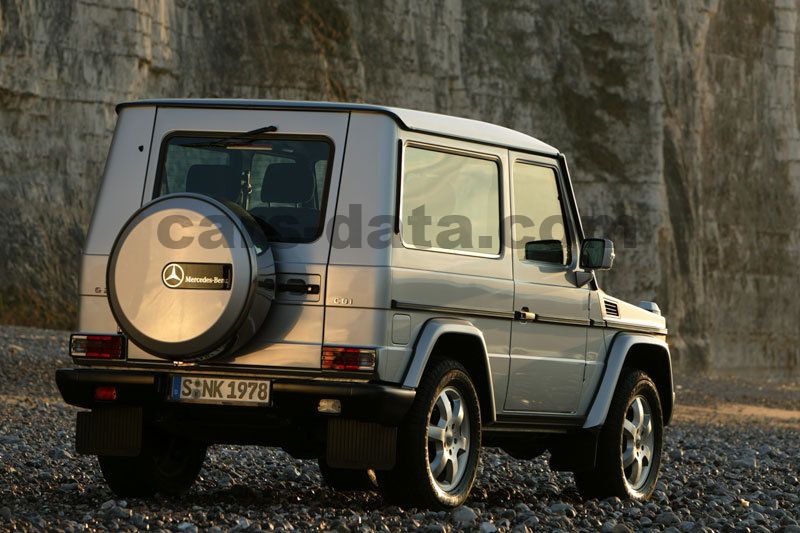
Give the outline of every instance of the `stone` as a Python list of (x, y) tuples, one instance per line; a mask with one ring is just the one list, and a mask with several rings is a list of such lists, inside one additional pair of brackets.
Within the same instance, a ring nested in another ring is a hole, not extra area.
[(657, 515), (655, 519), (656, 523), (667, 526), (673, 526), (678, 525), (682, 522), (679, 516), (672, 512), (665, 512)]
[(574, 508), (569, 504), (561, 502), (558, 502), (553, 504), (548, 507), (548, 511), (554, 514), (558, 514), (570, 517), (575, 517), (577, 513)]
[(451, 515), (451, 519), (455, 522), (464, 525), (471, 524), (477, 519), (477, 515), (474, 510), (467, 506), (461, 506), (452, 511)]
[(758, 467), (758, 461), (755, 455), (750, 456), (745, 456), (738, 459), (734, 462), (735, 465), (743, 468), (750, 469), (754, 469)]
[(496, 526), (493, 523), (489, 522), (482, 522), (479, 529), (480, 533), (496, 533), (498, 530)]
[(178, 530), (182, 533), (197, 533), (198, 529), (196, 525), (192, 523), (188, 522), (182, 522), (177, 526)]
[(103, 511), (107, 511), (115, 507), (117, 503), (113, 500), (108, 500), (101, 504), (101, 505), (100, 509)]
[(514, 507), (514, 509), (518, 514), (525, 513), (530, 513), (531, 511), (530, 507), (524, 503), (520, 502), (521, 503), (517, 503)]
[(527, 517), (524, 523), (525, 525), (531, 527), (531, 528), (535, 528), (539, 525), (540, 521), (538, 517), (534, 515)]
[(69, 457), (62, 448), (57, 447), (50, 450), (50, 456), (52, 459), (59, 460), (64, 459)]
[(250, 528), (251, 524), (250, 520), (244, 517), (237, 518), (236, 524), (231, 531), (242, 531)]
[(130, 523), (139, 529), (144, 529), (146, 525), (146, 522), (141, 514), (137, 513), (135, 513), (131, 518)]
[(111, 516), (116, 518), (125, 519), (129, 519), (133, 514), (132, 510), (117, 506), (115, 506), (108, 511)]

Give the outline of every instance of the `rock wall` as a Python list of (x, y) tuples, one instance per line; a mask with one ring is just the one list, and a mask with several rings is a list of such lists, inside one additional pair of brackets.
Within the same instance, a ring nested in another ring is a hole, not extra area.
[(241, 2), (0, 0), (0, 321), (69, 328), (75, 313), (77, 259), (114, 125), (114, 103), (144, 97), (240, 97), (366, 101), (436, 111), (491, 121), (533, 134), (567, 153), (588, 230), (615, 238), (619, 252), (616, 268), (601, 279), (608, 292), (630, 300), (655, 299), (667, 314), (678, 368), (722, 372), (800, 372), (800, 300), (797, 289), (800, 169), (797, 0), (592, 0), (524, 2), (503, 0), (401, 1), (245, 1)]

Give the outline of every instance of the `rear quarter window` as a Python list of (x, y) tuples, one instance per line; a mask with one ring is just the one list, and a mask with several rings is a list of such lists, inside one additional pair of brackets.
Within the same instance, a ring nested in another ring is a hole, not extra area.
[(403, 242), (414, 248), (496, 256), (500, 251), (501, 240), (500, 191), (500, 169), (496, 160), (470, 156), (414, 146), (408, 146), (404, 154), (401, 209), (402, 235)]

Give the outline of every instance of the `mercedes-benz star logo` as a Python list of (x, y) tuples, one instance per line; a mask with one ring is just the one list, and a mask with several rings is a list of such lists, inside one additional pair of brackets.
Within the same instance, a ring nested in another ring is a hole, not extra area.
[(184, 270), (178, 263), (169, 263), (164, 268), (162, 272), (162, 280), (165, 285), (170, 288), (178, 288), (184, 281)]

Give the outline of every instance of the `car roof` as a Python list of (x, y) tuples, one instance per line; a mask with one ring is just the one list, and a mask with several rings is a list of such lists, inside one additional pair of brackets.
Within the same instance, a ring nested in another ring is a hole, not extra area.
[(557, 149), (531, 136), (508, 128), (485, 122), (464, 118), (422, 111), (369, 104), (355, 103), (272, 100), (226, 99), (146, 99), (121, 103), (116, 108), (117, 112), (124, 107), (139, 106), (218, 108), (285, 109), (370, 112), (384, 114), (393, 118), (399, 126), (407, 130), (428, 133), (549, 155), (559, 155)]

